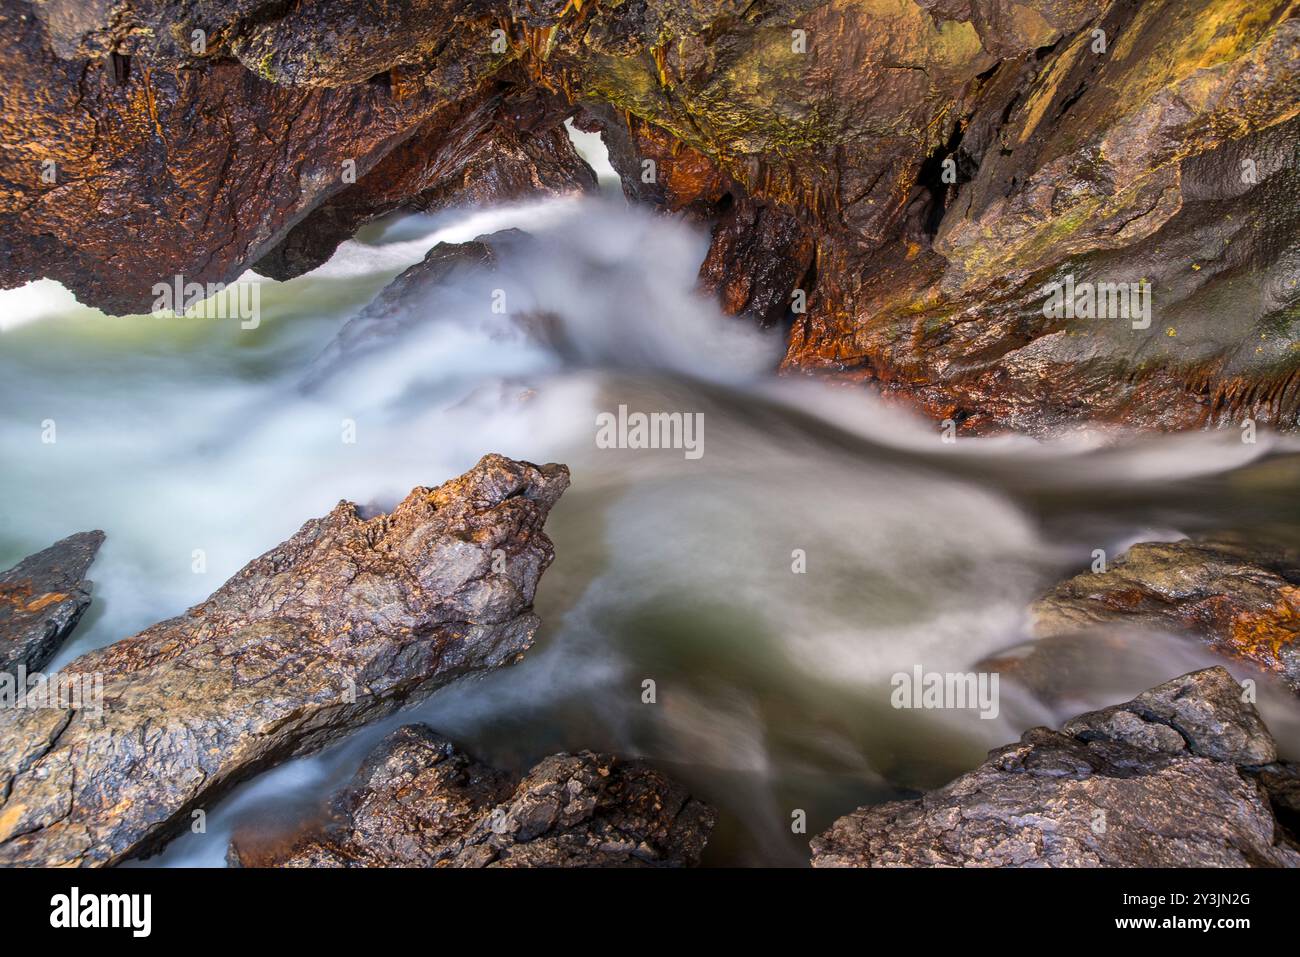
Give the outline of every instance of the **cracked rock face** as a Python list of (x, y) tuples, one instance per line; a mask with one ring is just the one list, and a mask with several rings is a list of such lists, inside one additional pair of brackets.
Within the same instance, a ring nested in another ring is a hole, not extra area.
[(109, 865), (156, 849), (233, 784), (290, 756), (305, 753), (457, 677), (514, 661), (530, 646), (539, 621), (530, 609), (539, 577), (554, 557), (542, 523), (569, 481), (565, 466), (540, 467), (489, 454), (467, 473), (434, 489), (417, 488), (390, 513), (365, 519), (346, 501), (246, 567), (209, 598), (189, 611), (72, 662), (61, 674), (102, 680), (102, 708), (0, 711), (0, 865)]
[[(897, 242), (861, 255), (846, 254), (835, 272), (857, 272), (818, 289), (844, 308), (814, 306), (794, 330), (786, 366), (793, 370), (856, 375), (971, 431), (1010, 427), (1042, 434), (1076, 423), (1111, 420), (1160, 430), (1235, 423), (1245, 418), (1293, 427), (1300, 401), (1294, 328), (1298, 262), (1281, 236), (1295, 234), (1299, 23), (1288, 4), (1179, 3), (1107, 4), (1099, 17), (1048, 47), (1005, 60), (968, 92), (958, 133), (941, 151), (956, 159), (955, 182), (932, 198), (927, 216)], [(1060, 316), (1044, 314), (1050, 284), (1070, 277), (1078, 284), (1149, 284), (1150, 314), (1128, 319), (1118, 307)], [(1093, 29), (1110, 37), (1106, 54), (1094, 52)]]
[[(610, 149), (626, 185), (648, 155), (658, 160), (659, 188), (632, 191), (672, 209), (712, 203), (720, 226), (701, 278), (730, 311), (772, 318), (764, 303), (792, 303), (791, 278), (807, 295), (807, 311), (794, 313), (784, 371), (857, 380), (973, 432), (1012, 428), (1043, 435), (1083, 423), (1110, 422), (1167, 430), (1254, 421), (1293, 428), (1300, 406), (1300, 360), (1293, 323), (1300, 287), (1300, 263), (1293, 254), (1300, 145), (1300, 20), (1287, 2), (944, 2), (933, 3), (791, 4), (740, 21), (712, 20), (709, 4), (622, 5), (607, 28), (594, 19), (577, 50), (560, 43), (552, 59), (583, 100), (611, 101), (636, 118), (629, 125), (635, 149)], [(1123, 308), (1059, 315), (1044, 314), (1050, 284), (1070, 277), (1082, 285), (1131, 284), (1148, 290), (1151, 307), (1136, 329)], [(754, 240), (737, 241), (736, 210), (749, 206), (803, 225), (814, 243), (813, 269), (801, 269), (805, 246), (767, 226), (747, 227)], [(786, 268), (752, 268), (747, 253), (756, 246)], [(808, 45), (804, 60), (789, 48), (796, 28)], [(736, 279), (718, 282), (718, 260), (734, 267)]]
[(1073, 718), (1059, 732), (1040, 727), (1027, 731), (1019, 742), (991, 752), (985, 764), (919, 799), (862, 808), (842, 818), (811, 842), (814, 866), (1211, 867), (1300, 866), (1300, 845), (1278, 818), (1294, 819), (1296, 767), (1276, 762), (1275, 743), (1241, 688), (1224, 669), (1216, 667), (1188, 674), (1147, 691), (1130, 702)]
[(1039, 637), (1052, 637), (1119, 624), (1136, 624), (1190, 632), (1209, 642), (1216, 651), (1249, 661), (1280, 676), (1294, 690), (1300, 691), (1300, 559), (1292, 549), (1248, 544), (1230, 537), (1135, 544), (1103, 573), (1084, 573), (1064, 582), (1032, 606), (1033, 630)]
[(31, 556), (0, 575), (0, 672), (15, 673), (21, 665), (28, 673), (39, 671), (54, 655), (76, 626), (91, 600), (91, 582), (84, 577), (105, 537), (103, 531), (91, 531), (70, 536)]
[(410, 725), (393, 732), (366, 760), (348, 787), (334, 797), (327, 822), (278, 849), (245, 844), (237, 834), (230, 852), (231, 863), (245, 866), (326, 867), (670, 867), (696, 865), (715, 821), (714, 811), (645, 763), (589, 753), (550, 755), (518, 779), (479, 763), (424, 725)]

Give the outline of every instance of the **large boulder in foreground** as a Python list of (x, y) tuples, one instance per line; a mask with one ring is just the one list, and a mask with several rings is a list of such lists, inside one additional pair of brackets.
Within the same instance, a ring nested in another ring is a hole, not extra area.
[(691, 797), (685, 789), (643, 763), (586, 752), (548, 756), (519, 779), (478, 762), (424, 725), (409, 725), (390, 734), (366, 760), (349, 785), (334, 798), (327, 821), (282, 847), (260, 847), (237, 836), (230, 850), (231, 863), (238, 866), (333, 867), (671, 867), (697, 864), (715, 820), (713, 809)]
[(90, 582), (84, 577), (105, 537), (103, 532), (98, 530), (71, 535), (28, 557), (12, 568), (0, 574), (0, 672), (16, 673), (20, 666), (30, 673), (38, 671), (50, 660), (77, 624), (90, 602)]
[(814, 866), (909, 866), (1206, 867), (1300, 866), (1300, 849), (1274, 813), (1293, 821), (1298, 769), (1276, 761), (1276, 746), (1252, 704), (1243, 700), (1242, 689), (1223, 668), (1214, 667), (1173, 679), (1126, 703), (1079, 716), (1058, 732), (1039, 727), (1027, 731), (1017, 743), (995, 750), (981, 766), (922, 798), (862, 808), (838, 820), (812, 843)]
[(1032, 606), (1033, 630), (1038, 637), (1052, 637), (1115, 625), (1136, 625), (1190, 632), (1206, 640), (1215, 650), (1250, 662), (1281, 677), (1294, 690), (1300, 691), (1300, 554), (1289, 549), (1242, 542), (1226, 537), (1135, 544), (1105, 572), (1081, 574), (1064, 582)]
[(243, 569), (213, 595), (184, 614), (74, 661), (60, 675), (102, 682), (101, 707), (21, 709), (0, 711), (0, 865), (108, 865), (152, 851), (235, 783), (288, 757), (308, 751), (459, 676), (511, 662), (529, 647), (539, 622), (531, 609), (537, 581), (555, 554), (542, 524), (570, 479), (564, 465), (536, 466), (489, 454), (467, 473), (434, 489), (416, 488), (393, 511), (366, 519), (346, 501)]

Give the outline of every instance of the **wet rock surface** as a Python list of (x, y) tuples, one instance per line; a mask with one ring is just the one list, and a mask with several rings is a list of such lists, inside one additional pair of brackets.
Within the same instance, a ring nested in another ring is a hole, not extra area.
[(30, 5), (16, 1), (0, 9), (0, 51), (11, 80), (0, 94), (3, 107), (0, 212), (5, 238), (0, 248), (0, 285), (9, 287), (43, 275), (60, 280), (84, 302), (120, 314), (150, 311), (158, 297), (152, 288), (182, 275), (186, 283), (232, 282), (276, 243), (300, 217), (344, 187), (345, 162), (362, 175), (425, 120), (440, 103), (430, 92), (399, 101), (375, 84), (332, 89), (290, 87), (268, 82), (231, 60), (217, 59), (182, 69), (155, 68), (138, 58), (64, 59), (52, 53)]
[(518, 94), (505, 85), (490, 88), (478, 99), (448, 106), (420, 126), (412, 136), (389, 153), (363, 178), (314, 210), (254, 267), (259, 273), (278, 280), (293, 278), (326, 262), (340, 243), (369, 221), (398, 210), (431, 213), (457, 205), (489, 205), (540, 196), (596, 191), (596, 176), (576, 152), (562, 123), (564, 111), (555, 101), (532, 93)]
[(1224, 669), (1215, 667), (1175, 678), (1123, 704), (1075, 717), (1058, 732), (1039, 727), (1027, 731), (1017, 743), (992, 751), (985, 764), (921, 798), (862, 808), (842, 818), (812, 842), (814, 866), (908, 866), (1207, 867), (1300, 866), (1300, 847), (1285, 821), (1294, 822), (1295, 766), (1277, 762), (1275, 743), (1241, 688)]
[[(1300, 356), (1293, 328), (1300, 274), (1292, 242), (1300, 212), (1300, 19), (1289, 0), (935, 0), (853, 4), (787, 0), (741, 10), (715, 0), (661, 0), (614, 4), (475, 2), (284, 4), (246, 0), (198, 5), (157, 0), (93, 5), (12, 3), (5, 14), (3, 55), (14, 65), (0, 128), (7, 196), (0, 198), (0, 286), (53, 275), (88, 302), (119, 312), (147, 308), (152, 283), (175, 275), (226, 282), (259, 261), (268, 276), (293, 276), (321, 261), (347, 232), (374, 215), (583, 185), (558, 124), (572, 112), (584, 128), (601, 127), (629, 196), (711, 222), (715, 240), (700, 281), (731, 312), (764, 324), (793, 323), (784, 371), (858, 381), (971, 432), (1017, 429), (1041, 435), (1096, 420), (1169, 430), (1254, 421), (1293, 428), (1300, 408)], [(1071, 276), (1077, 285), (1149, 286), (1151, 299), (1137, 326), (1115, 303), (1074, 316), (1044, 313), (1048, 285)], [(41, 179), (48, 159), (60, 170), (56, 182)], [(355, 161), (357, 182), (342, 179), (345, 161)]]
[(712, 809), (691, 797), (686, 790), (645, 764), (587, 752), (555, 755), (543, 759), (520, 779), (480, 763), (425, 725), (408, 725), (390, 734), (365, 761), (349, 785), (333, 798), (327, 822), (280, 847), (259, 847), (236, 836), (229, 855), (232, 864), (244, 866), (325, 867), (389, 866), (420, 867), (673, 867), (696, 865), (716, 818)]
[(91, 583), (85, 576), (105, 536), (100, 530), (71, 535), (28, 557), (12, 568), (0, 574), (0, 672), (15, 673), (20, 666), (29, 673), (38, 671), (51, 659), (74, 629), (91, 601)]
[[(968, 121), (941, 152), (955, 159), (956, 182), (930, 197), (928, 211), (899, 244), (868, 252), (862, 280), (840, 279), (827, 293), (832, 299), (797, 325), (786, 364), (790, 369), (855, 375), (970, 431), (1010, 427), (1044, 435), (1081, 421), (1117, 421), (1161, 430), (1257, 421), (1294, 426), (1298, 399), (1294, 339), (1287, 316), (1294, 307), (1295, 262), (1276, 237), (1293, 230), (1296, 147), (1294, 112), (1274, 98), (1297, 83), (1297, 23), (1282, 5), (1249, 6), (1243, 4), (1108, 4), (1099, 17), (1052, 45), (1002, 62), (965, 101)], [(1089, 286), (1150, 283), (1150, 314), (1131, 318), (1112, 305), (1068, 315), (1045, 315), (1049, 285), (1067, 278)], [(1224, 308), (1228, 288), (1251, 289), (1236, 309)], [(1095, 29), (1111, 38), (1105, 54), (1093, 51)], [(850, 253), (836, 270), (853, 269), (862, 258)], [(1232, 53), (1211, 37), (1231, 37)]]
[(1081, 574), (1062, 583), (1032, 607), (1033, 629), (1038, 636), (1049, 637), (1115, 625), (1137, 624), (1188, 631), (1205, 639), (1215, 650), (1250, 662), (1281, 677), (1294, 690), (1300, 691), (1300, 558), (1294, 549), (1251, 544), (1229, 535), (1160, 543), (1136, 543), (1104, 572)]
[(463, 243), (440, 243), (431, 248), (422, 260), (403, 271), (362, 310), (348, 321), (312, 364), (304, 382), (304, 388), (309, 390), (317, 386), (345, 364), (396, 340), (426, 316), (442, 310), (462, 316), (467, 321), (488, 313), (492, 305), (490, 295), (474, 303), (460, 288), (460, 284), (471, 277), (496, 268), (499, 250), (527, 240), (526, 234), (516, 230), (506, 230)]
[(417, 488), (389, 513), (365, 519), (346, 501), (243, 569), (213, 595), (184, 614), (73, 661), (61, 674), (102, 680), (102, 708), (3, 710), (0, 720), (0, 865), (108, 865), (156, 849), (232, 785), (295, 754), (305, 753), (457, 677), (515, 661), (530, 645), (539, 621), (530, 609), (539, 578), (554, 556), (542, 523), (569, 481), (565, 466), (536, 466), (489, 454), (467, 473), (434, 489)]

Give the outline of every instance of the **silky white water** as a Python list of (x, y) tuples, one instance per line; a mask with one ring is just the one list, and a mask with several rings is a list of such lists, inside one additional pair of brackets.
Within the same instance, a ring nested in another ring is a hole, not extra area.
[[(574, 482), (547, 522), (559, 556), (538, 589), (539, 640), (521, 664), (442, 689), (425, 703), (245, 784), (208, 813), (206, 834), (185, 834), (149, 864), (222, 864), (232, 828), (272, 828), (308, 816), (388, 729), (421, 719), (481, 758), (518, 771), (553, 751), (589, 748), (648, 757), (722, 812), (707, 861), (752, 864), (805, 864), (809, 837), (855, 806), (943, 783), (1028, 727), (1117, 700), (1218, 658), (1191, 639), (1142, 635), (1078, 673), (1070, 702), (1051, 709), (1004, 683), (999, 717), (891, 708), (890, 677), (898, 671), (968, 671), (984, 656), (1024, 641), (1027, 604), (1054, 581), (1088, 567), (1093, 550), (1222, 527), (1296, 539), (1300, 513), (1293, 496), (1300, 460), (1273, 435), (1245, 445), (1236, 432), (1125, 440), (1093, 435), (1044, 444), (1017, 438), (941, 442), (940, 428), (851, 389), (773, 376), (783, 342), (727, 317), (692, 289), (707, 237), (614, 200), (569, 199), (435, 218), (411, 217), (343, 245), (326, 267), (287, 283), (262, 282), (260, 327), (242, 330), (237, 320), (107, 316), (79, 306), (53, 282), (0, 294), (0, 445), (4, 459), (0, 568), (72, 532), (101, 527), (109, 536), (92, 570), (94, 604), (53, 667), (194, 605), (249, 561), (343, 498), (381, 507), (460, 473), (486, 452), (570, 465)], [(335, 335), (393, 276), (435, 244), (514, 226), (534, 238), (505, 244), (499, 272), (469, 275), (412, 303), (397, 321)], [(618, 410), (702, 415), (701, 457), (676, 449), (597, 448), (597, 415)], [(1232, 668), (1261, 680), (1261, 709), (1288, 754), (1300, 752), (1300, 720), (1293, 697), (1243, 665)], [(807, 811), (808, 834), (791, 833), (792, 812)], [(655, 681), (656, 702), (643, 703), (644, 681)]]

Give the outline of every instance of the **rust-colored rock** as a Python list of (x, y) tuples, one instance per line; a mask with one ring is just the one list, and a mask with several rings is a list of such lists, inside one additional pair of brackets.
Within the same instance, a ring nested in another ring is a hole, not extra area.
[[(806, 292), (807, 311), (796, 313), (783, 370), (858, 381), (974, 432), (1013, 428), (1043, 435), (1094, 420), (1173, 430), (1242, 421), (1292, 428), (1300, 411), (1300, 354), (1292, 327), (1300, 292), (1300, 269), (1290, 239), (1300, 227), (1300, 19), (1291, 0), (877, 0), (859, 4), (787, 0), (741, 10), (716, 0), (657, 0), (621, 4), (347, 0), (333, 4), (123, 2), (18, 4), (5, 16), (3, 53), (12, 64), (0, 130), (7, 195), (0, 197), (0, 286), (51, 274), (87, 301), (115, 311), (146, 308), (151, 283), (180, 274), (197, 281), (229, 280), (260, 259), (271, 276), (294, 275), (320, 261), (346, 232), (383, 211), (565, 188), (584, 174), (569, 162), (557, 123), (570, 108), (603, 130), (629, 196), (711, 222), (715, 241), (700, 278), (729, 311), (769, 325), (785, 318), (795, 287)], [(1077, 282), (1149, 287), (1149, 316), (1045, 314), (1049, 284)], [(196, 25), (210, 36), (202, 55), (184, 43)], [(61, 171), (58, 186), (39, 179), (46, 158)], [(492, 113), (491, 98), (535, 105)], [(338, 175), (346, 159), (356, 160), (357, 184)]]
[[(786, 363), (791, 371), (858, 375), (971, 431), (1012, 428), (1043, 434), (1088, 421), (1114, 421), (1167, 430), (1254, 420), (1283, 427), (1294, 426), (1300, 403), (1300, 357), (1289, 325), (1300, 291), (1298, 265), (1285, 237), (1296, 233), (1300, 25), (1290, 4), (1110, 4), (1102, 17), (1051, 47), (1002, 62), (965, 101), (966, 116), (943, 152), (955, 159), (956, 184), (935, 191), (926, 230), (861, 258), (821, 256), (819, 278), (836, 269), (862, 279), (838, 278), (795, 329)], [(1069, 276), (1080, 284), (1146, 283), (1152, 294), (1150, 314), (1134, 323), (1124, 315), (1047, 317), (1048, 285)], [(1094, 28), (1110, 37), (1106, 53), (1094, 52)]]
[[(927, 2), (932, 22), (886, 5), (832, 11), (818, 5), (787, 8), (754, 24), (719, 24), (701, 7), (676, 16), (651, 8), (624, 9), (614, 18), (623, 29), (592, 25), (565, 83), (626, 110), (634, 144), (674, 138), (717, 166), (740, 210), (750, 203), (777, 208), (812, 231), (816, 265), (807, 314), (796, 316), (784, 370), (859, 380), (974, 432), (1011, 428), (1043, 434), (1094, 420), (1173, 430), (1243, 420), (1292, 427), (1300, 404), (1300, 354), (1289, 325), (1300, 291), (1298, 267), (1286, 239), (1296, 232), (1300, 24), (1290, 3)], [(1155, 297), (1150, 322), (1137, 330), (1124, 317), (1047, 318), (1045, 286), (1069, 274), (1082, 283), (1148, 283)], [(704, 278), (731, 310), (746, 296), (746, 244), (720, 227)], [(705, 176), (671, 177), (660, 200), (667, 209), (688, 205), (679, 182), (699, 183), (701, 198), (716, 190)], [(780, 47), (794, 29), (804, 30), (809, 52), (804, 70)], [(931, 81), (923, 93), (893, 71), (906, 62)], [(748, 56), (766, 42), (772, 67), (751, 72)], [(658, 199), (633, 181), (638, 169), (619, 167), (637, 198)], [(796, 242), (776, 255), (799, 261), (805, 248)], [(640, 38), (661, 35), (671, 22), (670, 43)], [(756, 107), (769, 96), (765, 120)]]
[(1300, 693), (1300, 556), (1290, 549), (1249, 544), (1229, 536), (1162, 543), (1136, 543), (1104, 572), (1081, 574), (1064, 582), (1033, 605), (1033, 630), (1043, 638), (1120, 624), (1135, 624), (1189, 631), (1207, 640), (1213, 648), (1277, 674)]
[[(745, 317), (763, 327), (772, 327), (804, 307), (808, 290), (802, 286), (812, 267), (816, 249), (811, 231), (791, 215), (775, 206), (764, 206), (743, 200), (732, 205), (723, 213), (714, 229), (710, 249), (700, 269), (701, 287), (717, 294), (727, 314)], [(803, 295), (796, 301), (796, 289)]]
[(455, 74), (397, 96), (388, 83), (362, 83), (336, 88), (296, 88), (274, 82), (220, 56), (181, 65), (149, 59), (150, 46), (129, 59), (63, 59), (56, 55), (29, 3), (15, 2), (0, 10), (0, 51), (10, 79), (0, 94), (0, 178), (7, 188), (0, 192), (0, 287), (9, 287), (43, 275), (59, 279), (83, 301), (117, 314), (149, 311), (158, 297), (151, 288), (182, 275), (187, 283), (230, 282), (274, 248), (303, 216), (365, 174), (443, 108), (471, 93), (497, 64), (474, 65), (447, 49), (440, 62)]
[(716, 296), (725, 312), (769, 328), (787, 317), (795, 290), (810, 271), (815, 253), (814, 231), (781, 206), (756, 201), (709, 157), (675, 139), (664, 130), (607, 108), (588, 105), (577, 121), (583, 129), (600, 132), (609, 150), (611, 164), (619, 174), (625, 195), (635, 202), (649, 204), (711, 227), (712, 242), (700, 269), (700, 289)]
[(29, 673), (39, 671), (54, 655), (76, 626), (91, 600), (89, 581), (84, 577), (105, 537), (102, 531), (91, 531), (70, 536), (39, 552), (29, 556), (12, 568), (0, 574), (0, 672), (16, 673), (20, 666)]
[(542, 526), (551, 507), (568, 485), (568, 469), (557, 465), (539, 467), (489, 454), (465, 475), (432, 489), (417, 488), (391, 512), (366, 519), (346, 501), (246, 567), (205, 601), (181, 615), (74, 661), (62, 673), (102, 679), (101, 707), (0, 710), (0, 865), (110, 865), (154, 850), (234, 784), (293, 755), (305, 753), (457, 677), (514, 661), (529, 647), (539, 621), (530, 609), (539, 578), (554, 556)]
[(229, 854), (233, 864), (244, 866), (325, 867), (667, 867), (696, 865), (715, 821), (714, 812), (657, 771), (640, 762), (587, 752), (549, 756), (519, 779), (477, 762), (426, 726), (414, 725), (395, 730), (366, 760), (349, 785), (333, 799), (327, 820), (279, 848), (236, 837)]

